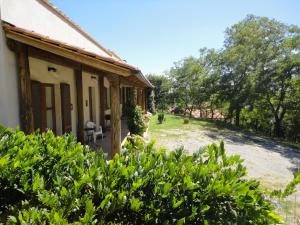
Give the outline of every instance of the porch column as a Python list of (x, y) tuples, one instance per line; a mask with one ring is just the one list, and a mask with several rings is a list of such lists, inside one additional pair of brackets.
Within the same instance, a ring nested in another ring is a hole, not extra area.
[(17, 58), (19, 85), (20, 105), (20, 109), (21, 129), (27, 134), (31, 134), (34, 130), (34, 125), (32, 107), (31, 89), (30, 72), (28, 54), (28, 47), (25, 45), (20, 43), (16, 43), (16, 52)]
[(134, 92), (133, 87), (128, 87), (127, 90), (128, 98), (131, 105), (134, 105), (135, 104), (134, 97)]
[(84, 143), (84, 121), (83, 114), (84, 116), (83, 107), (83, 96), (82, 77), (82, 67), (79, 69), (75, 69), (74, 71), (76, 82), (77, 103), (77, 139), (82, 143)]
[(145, 97), (145, 88), (140, 89), (142, 90), (142, 107), (143, 113), (146, 113), (146, 109), (145, 104), (146, 106)]
[(112, 158), (113, 158), (115, 154), (120, 152), (121, 146), (121, 130), (120, 109), (120, 81), (119, 76), (115, 75), (109, 75), (110, 86), (111, 92), (111, 154)]
[(99, 83), (98, 81), (99, 86), (100, 98), (100, 125), (103, 127), (101, 128), (105, 128), (105, 95), (104, 90), (105, 92), (104, 85), (104, 76), (101, 75), (99, 78)]
[(140, 102), (141, 96), (140, 89), (138, 88), (136, 88), (136, 94), (137, 92), (136, 96), (137, 100), (137, 105), (141, 107), (141, 100)]

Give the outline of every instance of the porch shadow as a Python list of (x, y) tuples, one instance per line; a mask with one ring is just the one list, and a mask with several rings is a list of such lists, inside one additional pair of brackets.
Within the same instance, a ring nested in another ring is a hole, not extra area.
[[(102, 140), (100, 136), (97, 138), (95, 146), (90, 146), (93, 147), (95, 149), (99, 149), (99, 148), (103, 149), (104, 152), (108, 154), (108, 158), (111, 158), (111, 151), (112, 153), (111, 144), (111, 130), (109, 127), (104, 133), (104, 137)], [(127, 121), (124, 119), (122, 119), (121, 122), (121, 143), (125, 140), (129, 133), (129, 131), (127, 127)]]

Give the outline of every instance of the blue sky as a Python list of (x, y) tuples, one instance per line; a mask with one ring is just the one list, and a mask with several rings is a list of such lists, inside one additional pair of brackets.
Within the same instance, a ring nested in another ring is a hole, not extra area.
[(248, 14), (253, 14), (259, 16), (265, 16), (276, 19), (284, 23), (293, 24), (300, 26), (300, 0), (182, 0), (66, 0), (51, 0), (52, 3), (66, 14), (105, 47), (114, 51), (129, 63), (136, 65), (145, 73), (161, 73), (171, 67), (174, 62), (191, 55), (198, 56), (200, 48), (206, 47), (211, 48), (221, 48), (224, 40), (224, 32), (226, 28), (240, 21)]

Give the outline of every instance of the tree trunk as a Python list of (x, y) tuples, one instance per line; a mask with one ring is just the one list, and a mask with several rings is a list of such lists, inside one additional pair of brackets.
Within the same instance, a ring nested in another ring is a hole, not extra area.
[(190, 109), (189, 118), (192, 118), (192, 114), (194, 106), (193, 105)]
[(275, 117), (274, 131), (272, 132), (274, 132), (274, 136), (277, 137), (283, 137), (284, 135), (283, 129), (282, 126), (282, 119), (278, 118)]
[(233, 110), (231, 109), (230, 108), (228, 114), (225, 118), (225, 121), (227, 124), (228, 120), (230, 124), (232, 124), (233, 116)]
[[(284, 131), (282, 126), (282, 122), (286, 112), (286, 108), (284, 108), (282, 103), (285, 97), (285, 92), (281, 92), (280, 101), (278, 104), (276, 108), (274, 106), (270, 100), (270, 98), (267, 99), (268, 102), (274, 115), (275, 121), (274, 128), (273, 132), (274, 136), (279, 137), (284, 137)], [(281, 109), (283, 110), (280, 110)]]
[(242, 110), (238, 109), (237, 109), (235, 113), (236, 114), (235, 117), (235, 124), (236, 126), (240, 126), (240, 111)]
[(224, 114), (221, 110), (220, 114), (220, 118), (218, 119), (222, 120), (222, 118), (225, 118)]
[(258, 130), (258, 122), (259, 121), (255, 120), (255, 126), (254, 124), (255, 128), (256, 133)]

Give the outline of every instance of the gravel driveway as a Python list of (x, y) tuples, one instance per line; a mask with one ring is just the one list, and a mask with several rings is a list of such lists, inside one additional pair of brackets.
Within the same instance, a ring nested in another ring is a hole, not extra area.
[[(171, 128), (155, 130), (155, 133), (150, 133), (150, 138), (156, 139), (156, 146), (163, 146), (171, 150), (176, 148), (182, 146), (190, 153), (197, 151), (199, 148), (214, 142), (218, 144), (223, 139), (225, 143), (225, 148), (228, 155), (236, 154), (240, 155), (243, 160), (244, 158), (244, 164), (247, 168), (249, 178), (254, 178), (260, 181), (262, 186), (270, 190), (277, 189), (283, 189), (289, 181), (293, 180), (293, 175), (300, 167), (300, 149), (296, 149), (280, 144), (268, 139), (260, 137), (226, 129), (206, 128), (199, 126), (192, 125), (188, 128), (186, 127), (182, 127), (178, 129), (169, 129)], [(285, 221), (285, 225), (300, 224), (300, 185), (298, 185), (296, 193), (283, 200), (274, 199), (274, 203), (276, 210), (282, 217)]]
[[(177, 147), (183, 146), (189, 152), (197, 151), (201, 147), (213, 142), (218, 143), (223, 139), (225, 143), (225, 148), (228, 154), (238, 154), (245, 160), (244, 163), (248, 170), (248, 176), (251, 178), (255, 178), (261, 181), (262, 185), (268, 188), (273, 189), (283, 188), (293, 177), (293, 173), (296, 172), (300, 164), (300, 150), (281, 145), (271, 140), (255, 136), (246, 135), (246, 134), (229, 130), (203, 129), (190, 130), (178, 129), (162, 130), (158, 133), (151, 135), (156, 141), (156, 146), (163, 146), (169, 149), (174, 149)], [(300, 191), (299, 186), (298, 189)]]

